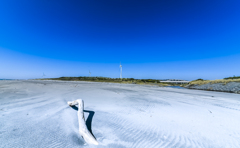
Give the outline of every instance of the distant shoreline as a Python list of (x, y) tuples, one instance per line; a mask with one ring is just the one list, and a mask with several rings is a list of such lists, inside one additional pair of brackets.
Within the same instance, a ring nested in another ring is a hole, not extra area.
[(117, 78), (99, 77), (61, 77), (59, 78), (53, 78), (37, 79), (38, 80), (52, 80), (69, 81), (80, 81), (97, 82), (102, 82), (113, 83), (130, 84), (150, 85), (161, 86), (159, 87), (170, 86), (185, 86), (186, 84), (185, 85), (181, 84), (170, 83), (160, 82), (163, 80), (151, 79), (143, 79), (125, 78), (121, 78), (123, 79)]

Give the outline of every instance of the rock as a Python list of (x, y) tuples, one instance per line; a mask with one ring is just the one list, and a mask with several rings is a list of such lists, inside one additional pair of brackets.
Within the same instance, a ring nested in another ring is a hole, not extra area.
[(184, 86), (187, 88), (194, 89), (204, 90), (213, 91), (230, 92), (240, 94), (240, 83), (238, 82), (230, 82), (226, 84), (221, 83), (209, 84), (211, 83), (200, 85), (188, 85)]

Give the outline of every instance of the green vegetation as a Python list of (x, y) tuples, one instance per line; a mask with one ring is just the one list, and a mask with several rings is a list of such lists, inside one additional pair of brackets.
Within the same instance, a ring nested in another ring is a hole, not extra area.
[[(103, 82), (116, 83), (133, 84), (145, 84), (152, 85), (165, 86), (169, 86), (174, 84), (165, 83), (161, 83), (159, 80), (151, 79), (142, 79), (126, 78), (121, 78), (123, 79), (117, 78), (100, 77), (61, 77), (59, 78), (52, 78), (40, 79), (43, 80), (54, 80), (71, 81), (82, 81), (99, 82)], [(174, 85), (176, 85), (175, 83)]]
[(190, 82), (189, 84), (192, 85), (202, 85), (210, 83), (211, 84), (221, 83), (226, 84), (230, 82), (240, 82), (240, 79), (228, 79), (224, 78), (226, 79), (212, 80), (208, 80), (198, 79)]
[(231, 80), (236, 79), (240, 79), (240, 76), (235, 76), (231, 77), (223, 78), (227, 80), (229, 79), (233, 79)]

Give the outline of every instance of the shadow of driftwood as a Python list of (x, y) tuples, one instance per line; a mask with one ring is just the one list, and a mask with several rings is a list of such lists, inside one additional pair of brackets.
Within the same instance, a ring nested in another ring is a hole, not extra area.
[[(95, 113), (94, 111), (84, 110), (82, 111), (89, 113), (88, 117), (85, 122), (86, 122), (86, 125), (89, 131), (93, 136), (95, 139), (96, 139), (92, 132), (92, 120)], [(78, 111), (78, 107), (76, 106), (71, 106), (74, 110)]]

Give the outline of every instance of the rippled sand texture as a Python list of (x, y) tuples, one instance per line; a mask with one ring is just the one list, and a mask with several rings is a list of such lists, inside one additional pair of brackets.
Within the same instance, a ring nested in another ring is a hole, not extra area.
[[(218, 148), (235, 147), (240, 147), (240, 95), (227, 93), (171, 88), (163, 88), (159, 87), (128, 84), (99, 83), (83, 82), (41, 81), (32, 81), (0, 81), (0, 147), (8, 148), (29, 147), (65, 147), (128, 147), (135, 148), (143, 147), (152, 148), (164, 147), (168, 148), (175, 147), (214, 147)], [(67, 101), (75, 100), (79, 98), (84, 99), (85, 113), (85, 117), (91, 125), (92, 132), (100, 144), (97, 146), (86, 144), (78, 132), (78, 122), (76, 109), (69, 107)], [(89, 113), (93, 113), (91, 119), (88, 117)]]

